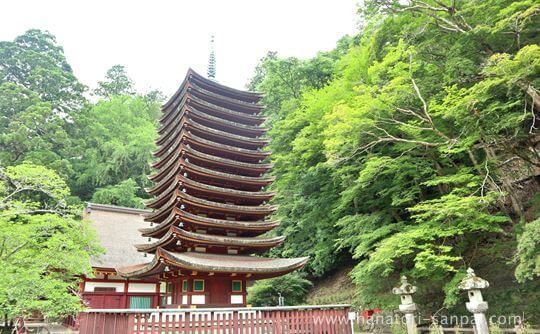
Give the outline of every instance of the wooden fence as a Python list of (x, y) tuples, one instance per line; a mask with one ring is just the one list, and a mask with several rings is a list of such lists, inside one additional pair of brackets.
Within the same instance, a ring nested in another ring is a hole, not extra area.
[(349, 316), (349, 307), (345, 305), (332, 305), (330, 306), (281, 307), (214, 309), (156, 309), (134, 310), (87, 310), (79, 315), (79, 334), (226, 334), (348, 334), (352, 332)]

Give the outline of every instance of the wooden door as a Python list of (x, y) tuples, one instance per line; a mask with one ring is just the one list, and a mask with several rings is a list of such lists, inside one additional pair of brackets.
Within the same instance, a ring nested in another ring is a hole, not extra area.
[(209, 300), (207, 304), (218, 306), (223, 306), (230, 305), (231, 280), (224, 278), (215, 277), (217, 278), (207, 280), (209, 296)]

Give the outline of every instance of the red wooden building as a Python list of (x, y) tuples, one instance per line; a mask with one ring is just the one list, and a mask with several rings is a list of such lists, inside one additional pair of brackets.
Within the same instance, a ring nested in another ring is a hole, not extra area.
[(100, 204), (88, 203), (84, 215), (96, 232), (104, 251), (102, 255), (92, 258), (91, 262), (94, 272), (94, 278), (85, 278), (80, 287), (83, 299), (86, 305), (92, 309), (139, 308), (151, 308), (159, 306), (161, 302), (162, 288), (158, 280), (146, 280), (126, 279), (118, 275), (115, 268), (119, 266), (134, 265), (152, 259), (143, 253), (138, 252), (133, 245), (138, 243), (145, 242), (146, 238), (140, 235), (138, 229), (147, 227), (148, 223), (144, 221), (144, 214), (148, 214), (150, 211)]
[[(232, 89), (205, 78), (190, 69), (179, 89), (164, 106), (159, 129), (158, 148), (154, 153), (156, 161), (153, 165), (155, 173), (149, 177), (155, 184), (146, 191), (155, 197), (145, 204), (153, 211), (144, 218), (150, 225), (139, 230), (145, 240), (134, 245), (141, 255), (138, 263), (124, 263), (116, 266), (114, 277), (120, 276), (131, 281), (163, 282), (160, 304), (165, 307), (225, 307), (246, 305), (246, 285), (257, 279), (279, 276), (300, 268), (307, 262), (307, 258), (281, 259), (264, 257), (256, 255), (281, 244), (285, 238), (266, 234), (280, 223), (266, 218), (276, 210), (276, 206), (267, 204), (274, 194), (266, 190), (274, 178), (265, 175), (272, 166), (265, 161), (271, 152), (263, 149), (268, 142), (265, 137), (266, 129), (261, 125), (265, 120), (259, 94)], [(156, 283), (156, 294), (151, 303), (154, 307), (160, 291)], [(133, 307), (132, 303), (124, 303), (125, 307)], [(136, 299), (131, 297), (132, 302), (137, 304)], [(148, 304), (148, 300), (139, 302)]]

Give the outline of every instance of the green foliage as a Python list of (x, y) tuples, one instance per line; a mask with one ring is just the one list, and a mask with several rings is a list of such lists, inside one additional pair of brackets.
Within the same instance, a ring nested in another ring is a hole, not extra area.
[(338, 47), (332, 51), (328, 52), (320, 52), (315, 58), (308, 60), (303, 60), (293, 57), (282, 59), (278, 57), (276, 52), (270, 52), (264, 57), (260, 61), (255, 70), (255, 74), (248, 84), (248, 88), (263, 91), (267, 93), (267, 97), (265, 98), (266, 112), (269, 117), (269, 124), (273, 123), (276, 119), (281, 119), (287, 110), (292, 110), (293, 106), (283, 109), (284, 103), (300, 97), (304, 89), (309, 88), (321, 88), (326, 85), (332, 76), (334, 67), (337, 59), (345, 53), (351, 41), (351, 37), (345, 36), (338, 43)]
[(104, 81), (98, 81), (98, 88), (93, 92), (99, 96), (109, 98), (113, 96), (124, 95), (134, 95), (134, 86), (133, 82), (129, 77), (124, 66), (120, 65), (113, 65), (107, 72)]
[(147, 184), (146, 175), (149, 171), (148, 163), (153, 159), (150, 152), (154, 149), (155, 128), (163, 95), (158, 91), (151, 91), (144, 95), (136, 95), (131, 81), (122, 65), (115, 65), (108, 71), (104, 80), (98, 83), (97, 94), (107, 99), (90, 105), (83, 96), (85, 87), (78, 82), (65, 58), (62, 49), (50, 33), (37, 30), (30, 30), (11, 42), (0, 42), (0, 165), (7, 166), (28, 162), (51, 168), (68, 181), (73, 194), (88, 201), (97, 187), (117, 186), (123, 181), (131, 179), (137, 183), (136, 194), (122, 202), (141, 205), (135, 197), (144, 195), (143, 188)]
[(519, 282), (524, 282), (527, 280), (534, 280), (540, 276), (540, 219), (537, 219), (531, 222), (526, 223), (522, 233), (518, 236), (517, 245), (516, 262), (518, 263), (515, 274)]
[(0, 42), (0, 164), (4, 166), (28, 161), (44, 165), (53, 169), (65, 177), (71, 176), (71, 143), (70, 131), (73, 116), (84, 106), (86, 101), (83, 95), (85, 87), (78, 82), (65, 58), (62, 48), (56, 44), (55, 38), (47, 32), (36, 30), (30, 30), (10, 42)]
[(112, 96), (110, 100), (102, 101), (80, 113), (76, 120), (79, 125), (80, 131), (77, 135), (79, 139), (80, 157), (74, 163), (77, 176), (72, 186), (81, 197), (89, 198), (96, 187), (120, 184), (124, 180), (131, 179), (135, 181), (140, 190), (136, 194), (143, 195), (142, 187), (148, 184), (146, 177), (150, 170), (151, 152), (155, 149), (156, 123), (159, 112), (158, 102), (143, 97), (122, 95), (124, 96)]
[(65, 58), (62, 47), (57, 44), (54, 36), (47, 32), (36, 30), (30, 30), (18, 37), (12, 42), (0, 42), (0, 83), (11, 82), (34, 92), (45, 102), (50, 102), (53, 109), (57, 109), (67, 114), (78, 109), (85, 101), (82, 95), (86, 88), (77, 80)]
[(309, 289), (313, 285), (310, 281), (304, 278), (299, 273), (293, 273), (279, 277), (257, 281), (253, 286), (248, 288), (248, 303), (257, 306), (274, 306), (278, 305), (278, 300), (280, 293), (284, 298), (285, 305), (297, 305), (302, 304), (305, 300), (306, 295)]
[(121, 182), (117, 185), (104, 187), (104, 188), (97, 188), (92, 197), (92, 202), (96, 203), (117, 205), (120, 206), (135, 208), (143, 208), (144, 204), (142, 199), (136, 196), (136, 194), (139, 188), (134, 180), (130, 179), (126, 180)]
[(82, 305), (77, 294), (78, 284), (81, 275), (92, 275), (88, 256), (98, 252), (93, 233), (87, 224), (71, 213), (82, 209), (66, 207), (66, 202), (69, 191), (64, 181), (53, 171), (41, 166), (29, 164), (23, 164), (0, 170), (0, 267), (0, 307), (7, 317), (30, 315), (34, 311), (39, 311), (49, 318), (56, 318), (74, 313), (81, 309)]
[[(308, 75), (300, 69), (320, 60), (320, 56), (301, 62), (270, 55), (259, 65), (252, 87), (262, 91), (269, 106), (274, 172), (278, 179), (273, 186), (279, 195), (273, 201), (281, 206), (276, 215), (283, 221), (277, 232), (288, 236), (284, 245), (273, 253), (285, 256), (309, 255), (311, 259), (306, 269), (313, 276), (324, 275), (351, 256), (357, 265), (351, 274), (358, 287), (357, 304), (364, 306), (393, 307), (396, 299), (387, 292), (400, 274), (407, 274), (425, 289), (417, 295), (429, 310), (457, 307), (458, 292), (454, 287), (468, 265), (474, 267), (481, 273), (490, 267), (478, 257), (478, 248), (495, 255), (497, 247), (511, 248), (515, 238), (513, 224), (528, 219), (523, 204), (538, 190), (533, 171), (539, 166), (536, 142), (540, 104), (538, 96), (540, 55), (534, 27), (539, 23), (538, 5), (531, 1), (496, 0), (459, 2), (374, 0), (366, 2), (361, 12), (366, 22), (361, 35), (346, 49), (341, 45), (329, 54), (337, 55), (332, 66), (321, 66), (319, 76)], [(517, 276), (522, 280), (534, 278), (536, 255), (534, 223), (529, 222), (519, 240)], [(493, 259), (500, 268), (509, 269), (503, 256)], [(507, 280), (500, 271), (491, 277)]]

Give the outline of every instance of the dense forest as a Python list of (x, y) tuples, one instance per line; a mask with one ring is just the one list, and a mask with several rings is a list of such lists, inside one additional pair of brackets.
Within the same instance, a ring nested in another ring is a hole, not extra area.
[(91, 273), (88, 257), (100, 252), (93, 233), (80, 218), (84, 200), (133, 207), (141, 207), (151, 158), (162, 96), (158, 91), (136, 93), (123, 65), (116, 65), (111, 68), (92, 92), (75, 77), (62, 49), (50, 33), (31, 29), (13, 41), (0, 42), (0, 309), (6, 317), (27, 314), (32, 310), (41, 310), (45, 316), (51, 317), (74, 312), (82, 306), (78, 297), (68, 291), (77, 291), (78, 276)]
[[(255, 284), (252, 296), (258, 304), (276, 296), (275, 289), (283, 289), (289, 303), (300, 303), (312, 283), (346, 265), (355, 265), (350, 275), (356, 287), (354, 303), (358, 308), (395, 308), (398, 302), (390, 291), (404, 273), (420, 288), (416, 298), (423, 312), (463, 312), (463, 299), (456, 287), (469, 265), (493, 284), (486, 295), (494, 314), (526, 314), (531, 322), (540, 323), (540, 198), (539, 191), (540, 63), (540, 5), (534, 0), (447, 1), (433, 0), (420, 1), (366, 0), (358, 15), (362, 23), (358, 35), (343, 37), (333, 50), (321, 52), (311, 59), (283, 58), (271, 51), (260, 62), (247, 88), (264, 93), (274, 167), (277, 214), (282, 223), (274, 233), (287, 235), (285, 244), (270, 254), (284, 256), (310, 256), (310, 262), (302, 273)], [(53, 316), (77, 309), (77, 300), (60, 298), (57, 292), (77, 284), (72, 277), (90, 272), (87, 257), (99, 251), (92, 234), (78, 218), (83, 201), (142, 208), (161, 102), (165, 99), (160, 91), (137, 92), (123, 65), (114, 65), (92, 91), (78, 81), (52, 33), (32, 29), (12, 41), (0, 42), (0, 279), (0, 309), (13, 316), (35, 307)], [(13, 286), (22, 276), (24, 284)], [(54, 263), (42, 266), (51, 257)], [(50, 299), (39, 298), (46, 292)]]
[(362, 307), (396, 308), (397, 300), (390, 292), (403, 273), (412, 278), (420, 288), (417, 298), (426, 313), (464, 311), (463, 300), (456, 287), (470, 265), (493, 284), (487, 294), (493, 314), (524, 313), (537, 320), (540, 307), (540, 214), (538, 136), (540, 104), (540, 50), (539, 46), (540, 6), (534, 1), (413, 1), (371, 0), (359, 11), (364, 23), (358, 36), (343, 38), (334, 50), (320, 53), (312, 59), (281, 58), (270, 52), (258, 66), (249, 88), (263, 92), (271, 125), (272, 149), (281, 224), (276, 233), (287, 235), (286, 245), (274, 252), (284, 256), (310, 255), (311, 259), (307, 269), (310, 278), (322, 277), (345, 264), (355, 264), (351, 276), (357, 288), (355, 303)]

